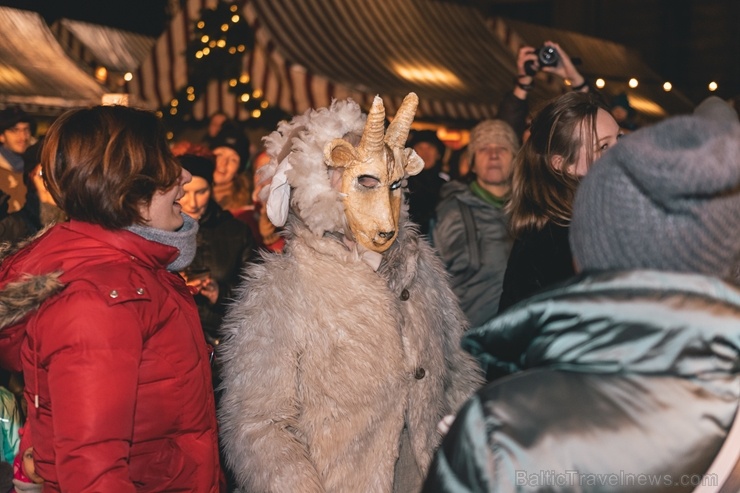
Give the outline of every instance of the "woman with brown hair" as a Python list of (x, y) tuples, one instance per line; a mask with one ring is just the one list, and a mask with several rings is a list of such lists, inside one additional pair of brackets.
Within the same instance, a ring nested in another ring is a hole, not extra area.
[(507, 206), (511, 214), (510, 226), (515, 240), (508, 262), (499, 307), (500, 312), (540, 290), (570, 277), (575, 273), (568, 238), (568, 233), (574, 195), (581, 178), (585, 175), (593, 162), (606, 150), (616, 144), (618, 138), (622, 135), (618, 125), (601, 99), (593, 93), (569, 92), (557, 98), (545, 106), (532, 120), (531, 135), (518, 154), (514, 164), (511, 202)]
[(179, 491), (218, 492), (220, 476), (214, 399), (211, 387), (210, 352), (205, 342), (192, 296), (178, 273), (193, 260), (198, 223), (182, 213), (178, 201), (183, 195), (183, 186), (192, 178), (171, 155), (161, 123), (153, 113), (117, 106), (102, 106), (65, 112), (48, 130), (41, 160), (46, 187), (71, 221), (57, 225), (3, 261), (0, 270), (0, 365), (24, 373), (36, 470), (44, 480), (44, 491), (166, 492)]

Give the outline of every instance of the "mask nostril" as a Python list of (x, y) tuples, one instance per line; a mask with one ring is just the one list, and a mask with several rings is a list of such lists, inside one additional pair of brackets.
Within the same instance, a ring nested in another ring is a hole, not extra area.
[(386, 240), (391, 238), (395, 235), (395, 231), (391, 231), (387, 232), (379, 232), (378, 235), (379, 236), (384, 239), (386, 239)]

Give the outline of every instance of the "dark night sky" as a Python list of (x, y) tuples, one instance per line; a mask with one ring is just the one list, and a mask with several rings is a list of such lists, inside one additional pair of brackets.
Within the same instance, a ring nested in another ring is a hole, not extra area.
[(62, 17), (110, 26), (157, 37), (167, 25), (167, 16), (166, 12), (167, 0), (19, 0), (0, 0), (0, 5), (34, 11), (41, 13), (49, 24)]

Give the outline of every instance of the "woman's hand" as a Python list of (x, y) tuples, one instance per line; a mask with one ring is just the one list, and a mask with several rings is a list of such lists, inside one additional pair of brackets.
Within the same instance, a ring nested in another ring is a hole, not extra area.
[(203, 276), (191, 277), (189, 278), (184, 275), (186, 283), (192, 294), (199, 294), (207, 298), (210, 304), (216, 304), (219, 294), (219, 287), (218, 282), (214, 280), (209, 274)]
[(556, 66), (548, 67), (541, 67), (542, 72), (552, 73), (562, 78), (570, 81), (571, 87), (579, 87), (585, 82), (584, 78), (575, 67), (569, 55), (557, 43), (550, 41), (546, 41), (544, 44), (553, 48), (558, 52), (560, 60)]

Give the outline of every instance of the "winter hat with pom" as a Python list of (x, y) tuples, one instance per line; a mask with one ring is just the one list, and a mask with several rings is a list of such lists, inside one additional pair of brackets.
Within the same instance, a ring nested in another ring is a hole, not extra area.
[(643, 269), (699, 273), (724, 278), (732, 277), (740, 259), (740, 125), (736, 116), (730, 119), (715, 100), (699, 106), (694, 115), (673, 117), (629, 135), (596, 162), (580, 185), (576, 194), (570, 232), (570, 243), (576, 265), (582, 270)]

